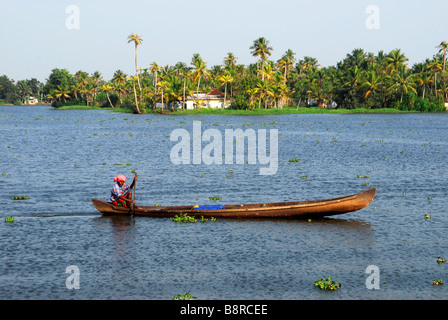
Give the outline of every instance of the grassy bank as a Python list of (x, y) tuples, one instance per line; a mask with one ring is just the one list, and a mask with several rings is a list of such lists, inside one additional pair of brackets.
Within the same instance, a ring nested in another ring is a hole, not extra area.
[(282, 109), (255, 109), (250, 111), (248, 110), (231, 110), (211, 109), (207, 109), (203, 108), (195, 110), (179, 110), (172, 114), (199, 114), (232, 115), (265, 115), (288, 114), (335, 114), (358, 113), (403, 113), (403, 111), (398, 110), (390, 108), (374, 109), (356, 108), (358, 109), (328, 109), (317, 107), (286, 107)]
[[(243, 110), (238, 110), (202, 108), (191, 110), (177, 110), (168, 114), (191, 115), (266, 115), (289, 114), (336, 114), (359, 113), (405, 113), (407, 112), (391, 108), (371, 109), (362, 108), (350, 109), (328, 109), (317, 107), (286, 107), (282, 109), (265, 109)], [(57, 109), (60, 110), (107, 110), (112, 112), (129, 113), (133, 113), (132, 109), (118, 108), (110, 108), (90, 106), (80, 105), (75, 105), (73, 106), (64, 106)], [(147, 112), (148, 114), (153, 112), (150, 108)], [(160, 112), (160, 109), (156, 110)]]
[(72, 106), (63, 106), (55, 110), (107, 110), (112, 112), (127, 113), (131, 113), (133, 112), (132, 109), (120, 108), (111, 108), (92, 106), (78, 105), (74, 105)]

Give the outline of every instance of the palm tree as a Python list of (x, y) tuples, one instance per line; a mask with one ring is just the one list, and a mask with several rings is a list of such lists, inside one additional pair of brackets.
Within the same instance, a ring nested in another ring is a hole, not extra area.
[(430, 72), (423, 72), (416, 75), (416, 81), (422, 88), (422, 97), (424, 100), (425, 96), (426, 86), (429, 86), (432, 81), (432, 76)]
[(32, 93), (31, 89), (27, 83), (27, 81), (25, 80), (21, 80), (17, 83), (16, 87), (18, 91), (21, 95), (21, 102), (25, 104), (27, 99), (25, 98), (28, 96)]
[(127, 79), (132, 82), (134, 95), (134, 99), (136, 107), (136, 113), (140, 114), (142, 112), (139, 109), (137, 96), (135, 82), (138, 81), (139, 78), (138, 75), (134, 75), (136, 76), (131, 76)]
[(300, 60), (297, 67), (302, 71), (303, 71), (307, 74), (309, 70), (310, 71), (314, 70), (319, 69), (320, 65), (317, 60), (318, 59), (306, 56), (302, 59), (304, 60)]
[(124, 92), (124, 85), (126, 82), (127, 75), (121, 70), (117, 70), (114, 74), (112, 80), (113, 84), (114, 82), (115, 89), (118, 93), (119, 98), (120, 100), (121, 105), (122, 103), (122, 95)]
[[(255, 57), (259, 57), (260, 60), (261, 58), (261, 70), (263, 70), (264, 64), (266, 61), (268, 56), (270, 56), (273, 49), (273, 48), (269, 46), (269, 41), (264, 38), (265, 37), (260, 37), (260, 38), (254, 41), (252, 46), (249, 48), (252, 50), (251, 54)], [(264, 80), (264, 73), (262, 73), (262, 80)]]
[(161, 91), (161, 103), (162, 101), (161, 113), (163, 113), (164, 103), (164, 91), (167, 87), (167, 82), (164, 80), (160, 81), (159, 80), (158, 84), (157, 84)]
[(153, 81), (154, 91), (154, 97), (158, 96), (157, 95), (158, 83), (158, 79), (159, 71), (163, 70), (162, 69), (156, 62), (153, 62), (150, 66), (149, 70), (153, 73), (154, 77), (154, 83)]
[[(255, 88), (255, 93), (259, 95), (259, 101), (258, 108), (260, 108), (261, 102), (261, 100), (267, 96), (272, 96), (274, 95), (270, 86), (267, 80), (259, 80)], [(267, 99), (265, 99), (265, 109), (267, 109)]]
[(391, 75), (393, 71), (398, 71), (398, 69), (402, 66), (408, 67), (404, 63), (409, 60), (401, 51), (401, 49), (396, 49), (392, 51), (386, 56), (386, 61), (388, 62), (388, 66), (391, 67)]
[[(132, 34), (128, 36), (128, 43), (133, 42), (134, 42), (135, 46), (135, 62), (136, 76), (138, 73), (137, 54), (137, 46), (141, 44), (143, 40), (141, 36), (141, 35), (136, 34), (132, 33)], [(140, 82), (140, 80), (138, 77), (138, 83), (140, 91), (141, 92), (142, 90)], [(138, 107), (137, 108), (138, 110)]]
[(197, 81), (196, 99), (198, 99), (199, 95), (199, 90), (201, 78), (206, 79), (211, 76), (207, 68), (206, 64), (203, 60), (199, 55), (194, 55), (193, 59), (192, 60), (192, 65), (196, 68), (193, 72), (193, 77), (195, 81)]
[(437, 73), (441, 71), (442, 71), (442, 65), (439, 60), (435, 59), (434, 58), (431, 62), (430, 60), (428, 67), (427, 65), (427, 69), (432, 71), (434, 74), (434, 92), (436, 95), (437, 89)]
[(225, 85), (225, 89), (224, 102), (222, 108), (223, 109), (226, 103), (227, 91), (227, 84), (233, 82), (234, 79), (233, 78), (230, 73), (230, 72), (226, 71), (228, 72), (226, 72), (218, 78), (218, 81)]
[(101, 90), (103, 90), (106, 94), (108, 100), (112, 108), (114, 108), (113, 104), (112, 103), (109, 96), (109, 92), (110, 92), (115, 89), (114, 88), (111, 84), (107, 83), (103, 85), (102, 84)]
[(66, 102), (66, 99), (71, 97), (70, 96), (69, 94), (70, 92), (68, 85), (64, 84), (61, 85), (58, 85), (57, 89), (54, 90), (54, 94), (56, 99), (64, 99), (64, 102)]
[(389, 87), (389, 91), (396, 91), (400, 90), (401, 94), (400, 95), (400, 102), (402, 102), (404, 93), (406, 93), (406, 94), (410, 91), (416, 94), (417, 94), (415, 80), (415, 74), (413, 74), (404, 67), (406, 66), (401, 66), (398, 70), (398, 71), (394, 73), (392, 77), (395, 82)]
[(295, 61), (294, 55), (295, 55), (293, 51), (289, 49), (290, 50), (286, 51), (282, 58), (278, 61), (278, 63), (280, 70), (284, 70), (284, 83), (282, 84), (286, 84), (288, 74), (290, 69), (292, 69), (293, 65)]
[(237, 57), (235, 57), (233, 53), (229, 52), (228, 51), (227, 55), (224, 60), (224, 66), (231, 68), (235, 67), (237, 59)]
[(374, 70), (369, 70), (371, 71), (368, 71), (366, 79), (361, 85), (362, 88), (367, 89), (365, 96), (364, 94), (364, 99), (366, 100), (368, 96), (372, 93), (376, 91), (380, 91), (381, 89), (381, 78), (379, 78)]
[(448, 42), (446, 41), (442, 41), (439, 46), (435, 47), (440, 49), (438, 53), (443, 52), (443, 71), (445, 71), (446, 54), (448, 49)]
[(95, 71), (92, 75), (92, 79), (95, 87), (94, 97), (94, 101), (96, 101), (97, 92), (97, 88), (101, 85), (100, 84), (103, 80), (101, 73), (99, 71)]
[(354, 67), (349, 69), (345, 77), (345, 82), (344, 84), (349, 87), (351, 91), (355, 91), (362, 82), (362, 69), (361, 69), (356, 66)]

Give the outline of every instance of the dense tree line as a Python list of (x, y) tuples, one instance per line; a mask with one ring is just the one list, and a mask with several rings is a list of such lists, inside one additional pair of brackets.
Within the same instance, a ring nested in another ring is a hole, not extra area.
[[(268, 40), (262, 37), (255, 40), (249, 49), (257, 61), (247, 66), (238, 63), (238, 59), (230, 51), (223, 59), (222, 64), (209, 67), (199, 54), (194, 54), (189, 64), (181, 61), (174, 65), (161, 66), (155, 62), (146, 67), (139, 67), (137, 51), (143, 40), (140, 35), (132, 34), (128, 37), (128, 42), (134, 44), (135, 56), (135, 74), (129, 75), (120, 70), (116, 71), (111, 79), (105, 81), (99, 71), (90, 74), (81, 70), (72, 75), (65, 69), (53, 69), (45, 84), (34, 79), (15, 82), (4, 75), (0, 77), (0, 101), (14, 103), (26, 103), (27, 96), (33, 95), (44, 99), (56, 107), (76, 104), (131, 108), (139, 113), (156, 105), (183, 107), (186, 97), (217, 88), (221, 90), (233, 108), (248, 109), (261, 108), (281, 108), (285, 106), (305, 106), (314, 105), (344, 108), (395, 108), (403, 110), (430, 111), (444, 111), (444, 102), (448, 100), (448, 72), (446, 68), (446, 55), (448, 44), (445, 40), (435, 47), (434, 56), (430, 59), (408, 66), (408, 58), (399, 48), (386, 53), (382, 51), (377, 53), (367, 52), (362, 49), (355, 49), (334, 66), (322, 67), (316, 58), (306, 56), (298, 60), (293, 50), (287, 50), (278, 61), (269, 60), (273, 50)], [(199, 100), (196, 104), (200, 107), (203, 102)]]

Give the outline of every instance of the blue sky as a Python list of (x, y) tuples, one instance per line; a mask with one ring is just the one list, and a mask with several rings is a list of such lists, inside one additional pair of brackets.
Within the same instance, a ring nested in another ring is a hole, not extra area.
[[(161, 65), (173, 65), (180, 61), (190, 64), (193, 53), (199, 53), (210, 67), (221, 64), (228, 52), (234, 53), (239, 63), (247, 65), (256, 61), (248, 49), (256, 38), (265, 37), (274, 49), (270, 58), (276, 62), (288, 48), (294, 51), (298, 60), (308, 55), (317, 58), (322, 66), (334, 65), (354, 49), (359, 48), (376, 53), (380, 50), (387, 52), (399, 47), (409, 59), (409, 65), (431, 58), (437, 53), (436, 46), (442, 41), (448, 41), (448, 2), (444, 0), (409, 1), (397, 0), (322, 0), (312, 1), (290, 0), (228, 0), (224, 1), (206, 0), (94, 0), (88, 1), (66, 0), (2, 0), (0, 6), (0, 75), (5, 74), (15, 80), (35, 78), (44, 82), (53, 68), (65, 68), (74, 73), (79, 70), (91, 73), (99, 70), (105, 80), (109, 80), (118, 68), (129, 74), (134, 72), (134, 46), (127, 42), (127, 36), (132, 33), (140, 34), (144, 41), (138, 48), (139, 67), (148, 67), (154, 61)], [(365, 11), (370, 4), (379, 9), (379, 29), (366, 28), (366, 22), (372, 14)], [(65, 23), (73, 16), (65, 10), (71, 5), (75, 5), (79, 10), (79, 29), (68, 29)]]

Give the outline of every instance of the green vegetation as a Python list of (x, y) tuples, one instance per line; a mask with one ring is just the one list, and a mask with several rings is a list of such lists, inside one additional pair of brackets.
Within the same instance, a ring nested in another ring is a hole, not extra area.
[(438, 257), (437, 262), (437, 263), (441, 264), (439, 263), (445, 263), (446, 262), (446, 258), (442, 257), (444, 258), (441, 257)]
[(14, 196), (13, 195), (12, 200), (26, 200), (30, 198), (27, 196)]
[(14, 218), (11, 216), (6, 216), (4, 221), (6, 222), (13, 223), (14, 222)]
[(178, 295), (173, 297), (172, 301), (173, 300), (195, 300), (198, 298), (193, 296), (188, 292), (187, 293)]
[[(192, 216), (188, 216), (186, 213), (182, 213), (178, 215), (174, 215), (176, 216), (170, 219), (175, 222), (188, 223), (195, 223), (199, 220), (194, 217)], [(200, 221), (203, 223), (208, 222), (208, 219), (204, 218), (204, 216), (201, 216), (201, 220)], [(209, 219), (213, 222), (216, 221), (216, 218), (212, 217)]]
[[(209, 67), (199, 53), (194, 53), (190, 63), (179, 62), (174, 65), (161, 66), (154, 62), (147, 66), (139, 67), (137, 49), (143, 42), (143, 36), (133, 33), (127, 37), (128, 43), (134, 44), (135, 58), (135, 74), (129, 75), (117, 69), (111, 79), (105, 80), (99, 71), (89, 74), (81, 70), (72, 75), (67, 69), (53, 69), (44, 84), (34, 79), (14, 82), (5, 75), (0, 76), (0, 103), (24, 104), (33, 96), (58, 108), (64, 107), (79, 108), (83, 106), (117, 109), (126, 112), (145, 113), (154, 111), (157, 104), (162, 110), (169, 108), (181, 114), (269, 114), (335, 112), (439, 112), (444, 110), (444, 102), (448, 100), (448, 73), (446, 69), (446, 54), (448, 43), (443, 41), (437, 46), (433, 57), (408, 67), (409, 58), (399, 48), (388, 52), (367, 52), (360, 48), (354, 49), (334, 66), (322, 67), (316, 58), (307, 56), (297, 60), (295, 52), (288, 48), (277, 62), (269, 59), (274, 50), (269, 41), (262, 36), (247, 47), (256, 61), (248, 65), (237, 64), (238, 58), (230, 51), (224, 58), (222, 64)], [(231, 110), (212, 110), (202, 107), (207, 105), (199, 94), (210, 92), (215, 89), (222, 91), (224, 102), (230, 102)], [(195, 100), (196, 110), (184, 110), (186, 98)]]
[(443, 285), (443, 280), (435, 279), (433, 279), (433, 285)]
[(321, 290), (332, 291), (339, 289), (342, 285), (338, 282), (330, 280), (332, 279), (331, 275), (329, 278), (323, 278), (319, 279), (314, 282), (315, 286), (320, 288)]
[(209, 200), (222, 200), (222, 197), (209, 197)]
[(182, 214), (182, 213), (178, 215), (174, 215), (176, 216), (170, 219), (175, 222), (189, 223), (193, 223), (197, 222), (197, 219), (195, 217), (191, 216), (188, 216), (186, 213)]

